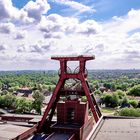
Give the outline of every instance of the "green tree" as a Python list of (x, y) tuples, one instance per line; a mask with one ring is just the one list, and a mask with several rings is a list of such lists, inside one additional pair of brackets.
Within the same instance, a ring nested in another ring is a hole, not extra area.
[(136, 100), (129, 100), (129, 104), (131, 104), (135, 109), (138, 105), (138, 101)]
[(111, 107), (117, 107), (119, 104), (119, 96), (115, 94), (112, 95), (111, 103)]
[(129, 99), (125, 96), (120, 102), (120, 104), (121, 106), (125, 106), (129, 104)]
[(102, 95), (102, 92), (99, 90), (95, 90), (94, 93), (96, 95)]
[(109, 83), (104, 83), (104, 87), (108, 89), (111, 89), (111, 84)]
[(118, 106), (119, 104), (119, 99), (118, 95), (113, 93), (114, 94), (108, 94), (104, 95), (101, 97), (102, 103), (103, 103), (107, 106), (105, 107), (113, 107), (113, 108)]
[(10, 108), (14, 108), (15, 98), (12, 94), (8, 93), (9, 94), (3, 95), (3, 106), (6, 107)]
[(3, 96), (0, 96), (0, 107), (4, 107), (4, 105), (5, 105)]
[(117, 94), (119, 97), (119, 99), (123, 99), (126, 95), (126, 93), (121, 90), (118, 90), (114, 93)]
[(99, 84), (97, 80), (94, 80), (92, 83), (92, 84), (94, 88), (94, 89), (98, 89), (99, 88)]
[(111, 83), (111, 90), (114, 91), (116, 90), (116, 87), (114, 83)]
[(128, 94), (128, 95), (139, 96), (140, 96), (140, 85), (137, 85), (129, 89)]
[(5, 95), (10, 93), (7, 91), (7, 90), (3, 90), (1, 93), (1, 95)]
[(51, 86), (49, 84), (48, 89), (48, 91), (51, 92), (52, 90)]
[(38, 84), (38, 89), (40, 92), (44, 89), (43, 88), (42, 84)]
[(16, 106), (15, 104), (16, 108), (16, 112), (19, 113), (30, 113), (30, 112), (32, 109), (32, 101), (30, 101), (23, 97), (20, 97), (16, 99)]
[(45, 98), (44, 96), (40, 91), (36, 90), (33, 94), (34, 101), (33, 102), (33, 107), (40, 115), (41, 113), (41, 109), (43, 105), (43, 102)]

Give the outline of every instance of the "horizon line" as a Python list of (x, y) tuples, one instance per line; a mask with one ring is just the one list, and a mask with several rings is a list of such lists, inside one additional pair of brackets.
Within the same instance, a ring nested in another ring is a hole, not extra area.
[[(16, 70), (0, 70), (0, 72), (7, 72), (10, 71), (8, 72), (13, 71), (57, 71), (60, 69), (18, 69)], [(90, 70), (140, 70), (140, 68), (138, 69), (137, 68), (125, 69), (117, 68), (119, 69), (86, 69), (90, 71)]]

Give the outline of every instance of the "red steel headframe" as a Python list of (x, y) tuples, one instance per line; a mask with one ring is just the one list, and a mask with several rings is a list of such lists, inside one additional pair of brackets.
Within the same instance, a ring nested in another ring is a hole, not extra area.
[[(59, 80), (54, 91), (49, 103), (47, 107), (40, 123), (39, 124), (38, 128), (38, 132), (41, 132), (42, 130), (42, 128), (47, 118), (49, 122), (50, 120), (51, 122), (56, 106), (56, 105), (59, 99), (60, 95), (60, 90), (63, 86), (66, 80), (72, 78), (76, 78), (80, 80), (89, 104), (95, 120), (97, 123), (99, 119), (102, 115), (99, 109), (95, 99), (89, 88), (89, 86), (87, 82), (87, 74), (85, 72), (85, 67), (86, 61), (95, 59), (95, 57), (93, 56), (89, 56), (81, 55), (79, 56), (54, 56), (50, 58), (52, 59), (61, 61), (60, 62), (60, 75)], [(79, 72), (77, 73), (67, 73), (67, 62), (69, 61), (79, 61)]]

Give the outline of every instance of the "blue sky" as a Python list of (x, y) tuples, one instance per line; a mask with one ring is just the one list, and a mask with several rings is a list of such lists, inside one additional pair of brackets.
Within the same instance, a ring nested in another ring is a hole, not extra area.
[(140, 69), (140, 4), (140, 0), (76, 0), (78, 1), (70, 0), (36, 0), (32, 1), (26, 0), (0, 0), (0, 63), (1, 65), (0, 70), (10, 70), (33, 69), (57, 69), (59, 65), (57, 62), (50, 60), (51, 55), (79, 55), (84, 54), (94, 55), (97, 57), (94, 61), (88, 63), (87, 68), (94, 69)]
[[(103, 21), (108, 20), (114, 16), (122, 16), (126, 14), (132, 9), (139, 9), (140, 7), (140, 0), (77, 0), (74, 2), (78, 2), (85, 5), (90, 6), (96, 10), (96, 12), (94, 13), (90, 13), (86, 12), (81, 15), (80, 15), (83, 20), (88, 19), (93, 19), (99, 21)], [(48, 2), (52, 8), (48, 11), (48, 14), (55, 13), (57, 13), (64, 16), (73, 16), (71, 15), (75, 12), (71, 10), (67, 10), (70, 8), (68, 6), (57, 3), (53, 0), (48, 0)], [(20, 8), (24, 7), (24, 5), (28, 3), (29, 0), (12, 0), (14, 5), (18, 8)], [(34, 1), (36, 0), (32, 0)]]

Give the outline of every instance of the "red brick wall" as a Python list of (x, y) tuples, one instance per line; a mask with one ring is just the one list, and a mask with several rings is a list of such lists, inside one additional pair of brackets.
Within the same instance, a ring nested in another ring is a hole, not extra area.
[(57, 122), (60, 123), (67, 123), (68, 121), (68, 110), (70, 109), (74, 109), (74, 119), (72, 123), (85, 124), (83, 123), (87, 122), (88, 118), (88, 104), (86, 103), (82, 103), (78, 101), (67, 101), (65, 102), (57, 103)]

